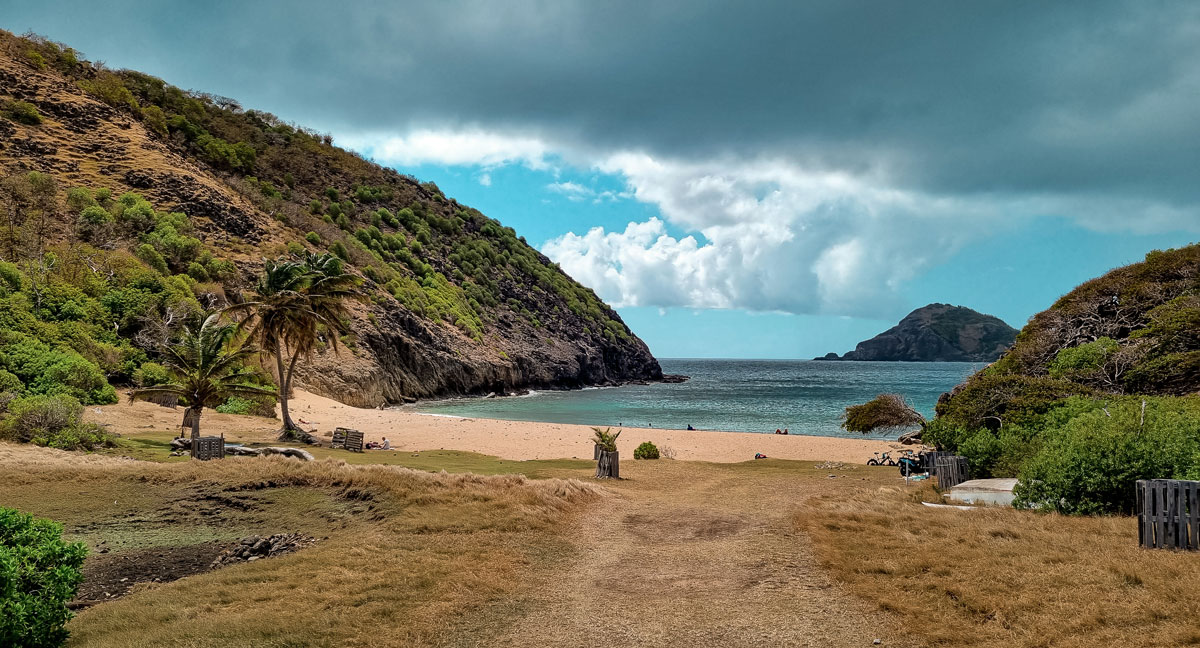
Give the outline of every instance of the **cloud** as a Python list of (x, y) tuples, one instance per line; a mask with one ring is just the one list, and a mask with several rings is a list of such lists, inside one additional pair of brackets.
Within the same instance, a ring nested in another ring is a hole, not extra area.
[(440, 130), (420, 129), (405, 135), (351, 135), (338, 138), (337, 144), (358, 150), (379, 162), (393, 165), (410, 166), (426, 164), (482, 166), (488, 168), (512, 164), (520, 164), (536, 170), (550, 169), (548, 145), (537, 137), (517, 134), (490, 132), (473, 128), (464, 130)]
[(546, 185), (549, 191), (563, 195), (570, 201), (575, 202), (589, 201), (596, 204), (632, 198), (631, 192), (621, 192), (610, 190), (598, 190), (570, 181), (562, 181)]
[(478, 177), (478, 181), (481, 186), (489, 187), (492, 185), (492, 181), (491, 174), (485, 172)]
[[(573, 275), (616, 303), (853, 314), (888, 310), (898, 286), (973, 241), (1038, 218), (1065, 217), (1094, 229), (1137, 232), (1200, 231), (1200, 121), (1195, 116), (1200, 87), (1200, 4), (1186, 0), (1049, 3), (941, 0), (919, 3), (677, 0), (649, 3), (633, 0), (514, 0), (501, 6), (481, 0), (410, 3), (293, 1), (285, 13), (267, 3), (171, 5), (140, 0), (65, 0), (51, 8), (28, 2), (6, 11), (7, 28), (39, 30), (116, 65), (142, 69), (178, 84), (236, 97), (244, 104), (338, 134), (338, 142), (392, 165), (442, 164), (480, 167), (482, 184), (494, 167), (521, 165), (553, 173), (563, 166), (611, 174), (627, 182), (625, 191), (600, 190), (556, 176), (547, 190), (577, 202), (632, 199), (658, 207), (662, 215), (618, 229), (566, 234), (544, 246)], [(213, 33), (222, 34), (222, 48), (210, 47)]]
[[(542, 250), (567, 272), (616, 305), (703, 308), (738, 308), (751, 310), (879, 316), (899, 308), (897, 288), (924, 269), (956, 252), (963, 244), (996, 229), (994, 213), (959, 201), (873, 186), (845, 174), (806, 171), (784, 161), (740, 162), (686, 162), (657, 160), (643, 154), (619, 154), (601, 164), (605, 170), (625, 176), (636, 199), (655, 204), (665, 218), (631, 223), (621, 232), (594, 228), (583, 234), (569, 233), (545, 243)], [(671, 235), (668, 224), (685, 234)]]

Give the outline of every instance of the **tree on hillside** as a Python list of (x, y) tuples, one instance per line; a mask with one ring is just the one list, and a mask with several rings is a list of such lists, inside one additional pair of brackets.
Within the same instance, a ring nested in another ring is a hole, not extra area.
[(911, 432), (900, 437), (901, 443), (914, 443), (920, 441), (928, 421), (899, 394), (881, 394), (866, 403), (846, 407), (843, 417), (842, 427), (849, 431), (867, 433), (878, 430), (897, 430), (919, 426), (919, 430)]
[(364, 298), (357, 288), (359, 278), (343, 271), (342, 261), (334, 255), (326, 253), (292, 260), (267, 260), (256, 288), (257, 296), (255, 300), (228, 307), (225, 312), (245, 316), (241, 323), (249, 339), (257, 340), (262, 353), (274, 356), (278, 380), (282, 422), (281, 439), (303, 438), (306, 434), (290, 418), (288, 404), (295, 368), (300, 357), (308, 358), (323, 338), (336, 352), (339, 347), (339, 335), (349, 332), (347, 300)]
[(172, 405), (181, 401), (189, 408), (184, 419), (191, 421), (191, 435), (193, 439), (199, 437), (201, 413), (205, 407), (216, 408), (231, 397), (250, 398), (275, 394), (272, 390), (252, 383), (253, 373), (243, 362), (258, 353), (258, 349), (238, 343), (236, 326), (232, 324), (219, 324), (218, 315), (211, 315), (197, 327), (186, 327), (178, 343), (164, 349), (165, 364), (171, 379), (169, 383), (133, 390), (130, 395), (130, 401), (143, 400)]

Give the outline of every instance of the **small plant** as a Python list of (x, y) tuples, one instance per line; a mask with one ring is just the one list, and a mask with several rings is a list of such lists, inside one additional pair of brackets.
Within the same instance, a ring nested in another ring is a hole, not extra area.
[(10, 103), (7, 107), (6, 112), (13, 120), (26, 125), (39, 125), (42, 121), (42, 117), (34, 104), (18, 100)]
[(642, 443), (634, 450), (634, 459), (642, 459), (655, 460), (660, 458), (659, 449), (651, 442), (647, 441)]
[(617, 452), (616, 442), (621, 432), (620, 430), (614, 433), (611, 432), (611, 428), (606, 428), (602, 430), (597, 427), (593, 427), (594, 434), (593, 439), (594, 443), (599, 446), (604, 452)]
[(73, 598), (82, 580), (81, 568), (87, 551), (83, 542), (67, 543), (61, 539), (62, 525), (6, 508), (0, 508), (0, 619), (0, 646), (48, 648), (63, 645), (68, 635), (65, 624), (72, 617), (66, 603)]
[(31, 442), (37, 445), (67, 450), (92, 450), (99, 447), (110, 447), (115, 445), (114, 438), (99, 425), (82, 422), (83, 407), (77, 399), (64, 395), (36, 395), (13, 400), (8, 405), (8, 414), (0, 426), (0, 437), (22, 442)]

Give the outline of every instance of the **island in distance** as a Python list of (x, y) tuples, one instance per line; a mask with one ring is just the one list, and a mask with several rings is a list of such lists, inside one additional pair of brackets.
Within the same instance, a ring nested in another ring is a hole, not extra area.
[(831, 352), (817, 360), (949, 362), (991, 362), (999, 358), (1013, 343), (1018, 332), (999, 318), (981, 313), (966, 307), (935, 303), (913, 310), (894, 327), (868, 340), (859, 343), (855, 349), (840, 356)]

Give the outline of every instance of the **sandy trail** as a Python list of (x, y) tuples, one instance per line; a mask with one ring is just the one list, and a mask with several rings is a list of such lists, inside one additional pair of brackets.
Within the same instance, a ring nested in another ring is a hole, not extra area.
[(569, 533), (574, 557), (545, 577), (527, 607), (531, 610), (508, 631), (496, 645), (544, 646), (871, 646), (877, 637), (887, 646), (914, 645), (893, 634), (894, 621), (836, 587), (817, 564), (806, 537), (793, 531), (786, 519), (799, 494), (787, 489), (789, 479), (785, 473), (747, 476), (744, 471), (705, 471), (698, 475), (676, 462), (638, 462), (634, 479), (614, 486), (614, 495), (594, 507)]

